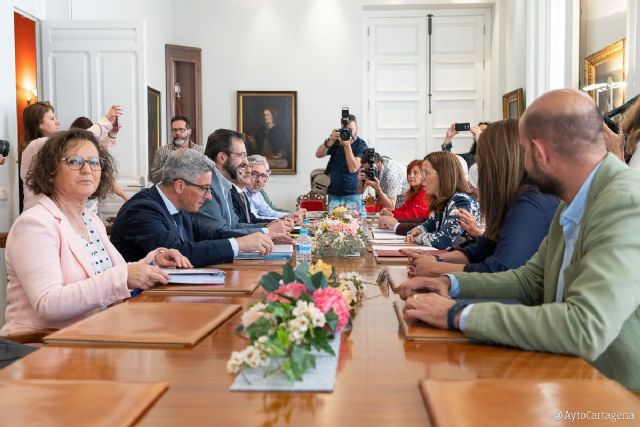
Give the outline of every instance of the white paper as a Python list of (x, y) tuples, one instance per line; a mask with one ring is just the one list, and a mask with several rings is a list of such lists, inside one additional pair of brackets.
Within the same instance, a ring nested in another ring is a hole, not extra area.
[(417, 245), (372, 245), (372, 251), (387, 250), (395, 250), (406, 249), (416, 251), (416, 252), (436, 250), (436, 248)]

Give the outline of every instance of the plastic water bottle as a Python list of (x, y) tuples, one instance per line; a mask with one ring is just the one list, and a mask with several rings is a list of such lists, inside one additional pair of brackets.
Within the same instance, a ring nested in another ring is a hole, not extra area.
[(367, 214), (366, 210), (361, 210), (359, 213), (360, 223), (362, 231), (366, 237), (367, 236), (368, 236)]
[(312, 241), (308, 234), (308, 230), (305, 228), (301, 228), (298, 238), (296, 240), (296, 265), (299, 265), (304, 262), (308, 263), (310, 265), (312, 261)]

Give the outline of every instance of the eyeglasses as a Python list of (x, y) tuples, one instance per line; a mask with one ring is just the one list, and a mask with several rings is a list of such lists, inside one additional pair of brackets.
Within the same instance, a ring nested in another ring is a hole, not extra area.
[(172, 128), (171, 131), (173, 133), (182, 133), (187, 131), (189, 129), (183, 128)]
[(422, 176), (426, 178), (427, 176), (434, 175), (438, 175), (438, 172), (434, 170), (430, 170), (422, 169), (421, 172)]
[(177, 178), (176, 180), (181, 180), (186, 184), (189, 186), (192, 186), (197, 188), (201, 190), (203, 196), (205, 195), (212, 190), (210, 185), (203, 185), (197, 184), (185, 179), (181, 178)]
[(81, 170), (86, 162), (89, 166), (92, 171), (99, 171), (103, 168), (104, 159), (94, 156), (87, 158), (80, 156), (67, 156), (60, 159), (65, 162), (70, 169), (75, 170)]
[(247, 153), (245, 152), (229, 152), (229, 154), (234, 154), (241, 157), (242, 159), (246, 159), (247, 157)]
[(251, 174), (252, 177), (256, 178), (260, 178), (264, 180), (267, 180), (269, 177), (269, 175), (264, 173), (260, 173), (256, 171), (252, 171)]

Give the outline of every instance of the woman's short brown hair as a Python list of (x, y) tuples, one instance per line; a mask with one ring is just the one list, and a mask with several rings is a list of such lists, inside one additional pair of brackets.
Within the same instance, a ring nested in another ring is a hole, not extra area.
[(433, 152), (427, 155), (424, 160), (429, 161), (436, 172), (438, 172), (439, 184), (439, 189), (438, 194), (432, 196), (431, 210), (438, 213), (442, 212), (448, 200), (457, 192), (471, 194), (470, 188), (466, 179), (461, 165), (455, 154), (447, 151)]
[[(412, 161), (408, 164), (406, 169), (407, 177), (412, 169), (417, 166), (419, 170), (421, 169), (422, 161), (422, 160), (417, 159)], [(419, 190), (417, 191), (412, 187), (410, 185), (408, 190), (404, 195), (406, 200), (410, 200), (414, 197), (419, 193)]]
[(89, 199), (104, 199), (109, 193), (113, 192), (116, 173), (114, 158), (99, 144), (95, 136), (89, 131), (78, 129), (71, 130), (54, 134), (45, 143), (36, 156), (27, 177), (26, 185), (37, 195), (42, 194), (50, 197), (55, 194), (54, 179), (61, 164), (61, 160), (65, 155), (66, 151), (80, 142), (86, 140), (90, 142), (96, 147), (102, 166), (100, 181), (95, 193), (91, 195)]

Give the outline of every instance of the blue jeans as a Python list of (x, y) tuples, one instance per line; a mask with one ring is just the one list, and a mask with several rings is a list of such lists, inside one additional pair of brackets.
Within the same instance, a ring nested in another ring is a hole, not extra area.
[(344, 206), (349, 209), (354, 210), (359, 212), (363, 207), (361, 195), (358, 194), (350, 196), (338, 196), (328, 195), (328, 205), (327, 210), (330, 211), (337, 207)]

